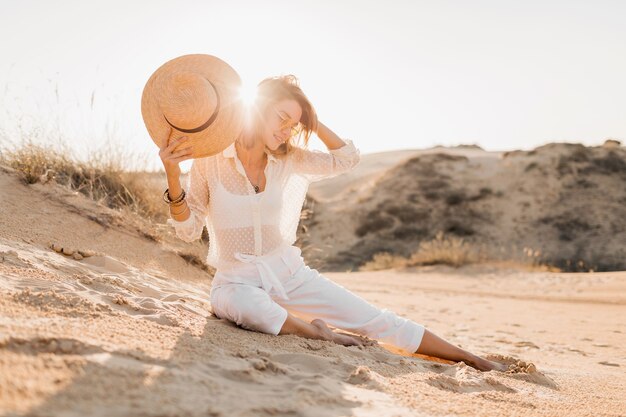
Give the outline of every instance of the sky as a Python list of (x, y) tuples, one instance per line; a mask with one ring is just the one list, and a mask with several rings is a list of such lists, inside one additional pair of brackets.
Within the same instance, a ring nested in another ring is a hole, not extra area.
[[(108, 142), (124, 155), (134, 155), (138, 167), (161, 168), (158, 149), (147, 134), (140, 111), (141, 92), (149, 76), (167, 60), (190, 53), (206, 53), (223, 59), (238, 72), (247, 88), (252, 88), (264, 77), (293, 73), (317, 111), (319, 119), (341, 137), (353, 140), (362, 154), (392, 150), (476, 144), (487, 150), (531, 149), (549, 142), (573, 142), (599, 146), (606, 138), (626, 139), (626, 2), (617, 0), (469, 1), (268, 0), (264, 1), (139, 1), (119, 0), (59, 1), (0, 0), (0, 130), (5, 144), (27, 137), (48, 143), (63, 143), (82, 157)], [(312, 137), (311, 149), (326, 149), (319, 138)], [(190, 160), (180, 166), (188, 170)]]

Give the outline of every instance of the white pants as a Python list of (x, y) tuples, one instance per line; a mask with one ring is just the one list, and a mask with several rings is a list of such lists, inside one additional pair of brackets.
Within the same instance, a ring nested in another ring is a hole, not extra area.
[(323, 320), (331, 326), (356, 333), (413, 352), (417, 350), (421, 342), (425, 329), (422, 325), (397, 315), (390, 310), (378, 308), (348, 290), (325, 277), (316, 270), (305, 265), (299, 247), (287, 246), (263, 256), (240, 254), (241, 264), (226, 270), (217, 270), (212, 284), (210, 297), (213, 312), (216, 317), (229, 320), (246, 329), (277, 335), (287, 318), (288, 312), (308, 321), (318, 318)]

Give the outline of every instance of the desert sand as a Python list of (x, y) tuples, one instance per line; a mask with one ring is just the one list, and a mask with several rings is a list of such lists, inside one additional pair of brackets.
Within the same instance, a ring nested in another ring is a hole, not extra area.
[[(439, 266), (360, 272), (323, 272), (330, 278), (372, 302), (425, 325), (429, 330), (471, 351), (511, 365), (509, 371), (482, 373), (462, 363), (451, 363), (400, 351), (391, 346), (348, 347), (294, 336), (274, 336), (248, 331), (213, 316), (208, 299), (212, 270), (192, 260), (206, 256), (206, 248), (201, 241), (190, 244), (177, 240), (167, 224), (151, 224), (132, 214), (111, 210), (53, 183), (24, 186), (13, 169), (1, 167), (0, 184), (4, 199), (0, 213), (0, 415), (15, 416), (538, 416), (626, 416), (626, 272), (558, 273), (491, 263), (454, 268)], [(383, 160), (368, 175), (385, 175)]]

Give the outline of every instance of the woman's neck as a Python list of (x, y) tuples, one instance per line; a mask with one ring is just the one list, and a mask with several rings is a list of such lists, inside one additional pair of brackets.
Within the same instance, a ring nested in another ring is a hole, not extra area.
[[(263, 142), (252, 138), (248, 138), (249, 142), (245, 140), (239, 141), (235, 141), (235, 147), (237, 156), (244, 166), (254, 168), (262, 167), (266, 160), (265, 150), (265, 146)], [(253, 143), (252, 147), (246, 148), (242, 143)]]

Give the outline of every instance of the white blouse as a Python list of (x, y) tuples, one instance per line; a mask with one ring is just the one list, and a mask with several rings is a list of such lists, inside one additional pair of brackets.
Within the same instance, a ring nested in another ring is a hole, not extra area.
[(324, 152), (297, 147), (287, 156), (275, 156), (267, 152), (268, 160), (265, 168), (266, 184), (264, 191), (257, 194), (247, 177), (243, 165), (237, 156), (234, 143), (218, 154), (193, 160), (185, 189), (191, 216), (183, 222), (171, 218), (166, 221), (175, 228), (177, 237), (189, 243), (200, 238), (205, 224), (210, 238), (206, 262), (218, 270), (231, 268), (241, 261), (249, 261), (250, 257), (259, 257), (294, 243), (301, 212), (310, 182), (335, 176), (353, 169), (360, 161), (360, 152), (350, 140), (345, 139), (346, 144), (340, 148)]

